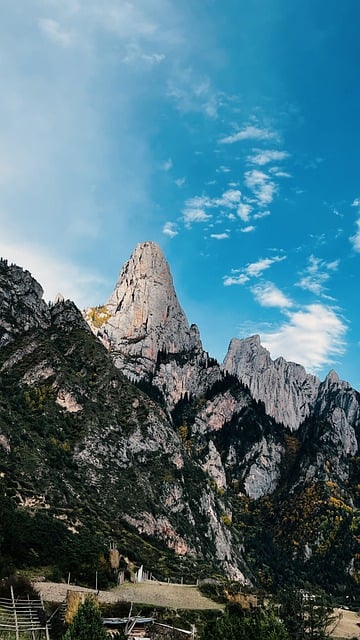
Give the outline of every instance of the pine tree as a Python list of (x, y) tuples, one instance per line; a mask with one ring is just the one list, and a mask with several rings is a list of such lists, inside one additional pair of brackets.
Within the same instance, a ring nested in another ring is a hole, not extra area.
[(97, 605), (92, 598), (87, 597), (84, 603), (79, 606), (78, 610), (73, 619), (62, 640), (107, 640), (108, 636), (104, 627), (100, 611)]

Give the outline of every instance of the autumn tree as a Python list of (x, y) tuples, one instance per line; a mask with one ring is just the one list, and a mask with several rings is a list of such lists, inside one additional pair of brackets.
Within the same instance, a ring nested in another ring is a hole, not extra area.
[(77, 611), (62, 640), (107, 640), (108, 636), (104, 627), (101, 615), (99, 608), (92, 598), (87, 597), (82, 605), (81, 603)]

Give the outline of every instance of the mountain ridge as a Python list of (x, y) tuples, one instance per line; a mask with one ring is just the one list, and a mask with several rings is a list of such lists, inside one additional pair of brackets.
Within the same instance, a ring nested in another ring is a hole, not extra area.
[[(20, 518), (30, 514), (47, 513), (47, 527), (55, 526), (61, 516), (66, 536), (83, 535), (90, 529), (116, 540), (120, 548), (138, 562), (153, 563), (157, 549), (162, 549), (162, 575), (172, 571), (222, 572), (226, 576), (269, 587), (303, 577), (328, 588), (334, 580), (352, 593), (360, 576), (359, 450), (359, 394), (332, 371), (322, 383), (299, 367), (280, 358), (273, 362), (256, 337), (233, 342), (223, 366), (203, 350), (198, 331), (190, 327), (177, 299), (168, 265), (155, 243), (140, 244), (121, 272), (115, 292), (104, 306), (84, 311), (85, 319), (69, 300), (47, 305), (41, 301), (41, 287), (22, 269), (0, 262), (0, 370), (0, 483), (6, 506)], [(271, 415), (269, 402), (279, 397), (283, 408), (290, 390), (293, 402), (287, 415), (299, 421), (295, 426)], [(34, 540), (21, 546), (34, 545), (32, 555), (42, 556)], [(0, 533), (11, 547), (11, 542), (0, 524)]]

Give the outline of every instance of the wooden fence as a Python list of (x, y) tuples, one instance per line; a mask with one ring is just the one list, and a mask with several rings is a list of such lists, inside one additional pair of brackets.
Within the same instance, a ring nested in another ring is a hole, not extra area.
[(49, 626), (47, 622), (42, 600), (40, 599), (15, 599), (13, 588), (11, 587), (11, 599), (0, 598), (0, 638), (8, 640), (12, 639), (19, 640), (24, 638), (28, 638), (32, 640), (38, 640), (42, 638), (49, 640)]

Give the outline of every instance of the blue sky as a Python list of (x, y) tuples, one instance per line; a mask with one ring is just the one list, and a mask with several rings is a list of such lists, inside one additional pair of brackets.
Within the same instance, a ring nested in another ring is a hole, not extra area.
[(222, 361), (230, 339), (258, 333), (272, 356), (300, 362), (323, 378), (331, 367), (360, 389), (358, 283), (360, 268), (360, 137), (359, 114), (360, 6), (357, 0), (327, 0), (288, 2), (281, 0), (182, 0), (171, 2), (167, 0), (0, 0), (1, 15), (0, 28), (0, 254), (30, 270), (45, 288), (45, 299), (53, 299), (59, 290), (81, 307), (104, 303), (115, 284), (120, 269), (138, 241), (153, 240), (160, 244), (169, 260), (180, 302), (190, 321), (199, 325), (204, 347)]

